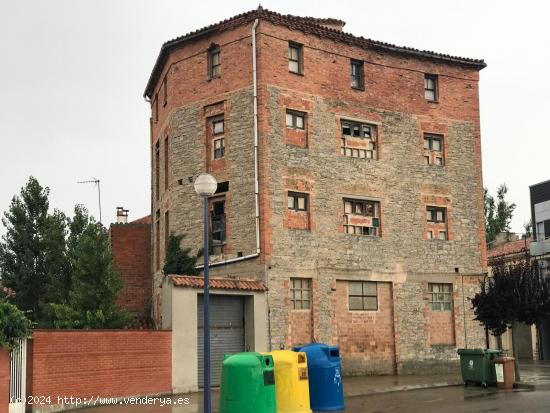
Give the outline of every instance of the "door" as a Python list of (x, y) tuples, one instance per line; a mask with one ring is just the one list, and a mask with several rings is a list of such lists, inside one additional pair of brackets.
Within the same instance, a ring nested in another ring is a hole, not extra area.
[(25, 405), (26, 393), (25, 389), (26, 385), (26, 340), (24, 339), (19, 341), (19, 346), (15, 347), (10, 353), (10, 379), (9, 394), (10, 398), (9, 409), (9, 413), (25, 413)]
[[(224, 355), (234, 353), (245, 351), (244, 328), (244, 297), (227, 295), (210, 295), (210, 302), (211, 369), (211, 385), (216, 386), (220, 385), (221, 373), (221, 368)], [(203, 295), (198, 295), (198, 302), (197, 314), (198, 322), (198, 385), (202, 388), (204, 384), (204, 345), (203, 336), (204, 332), (203, 325)]]

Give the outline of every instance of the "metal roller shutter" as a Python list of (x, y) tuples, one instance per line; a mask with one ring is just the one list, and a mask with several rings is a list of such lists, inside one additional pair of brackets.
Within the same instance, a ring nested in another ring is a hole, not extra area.
[[(244, 339), (244, 301), (243, 297), (237, 296), (211, 295), (210, 299), (211, 371), (211, 381), (212, 385), (219, 385), (221, 377), (221, 368), (224, 355), (244, 351), (245, 344)], [(203, 372), (204, 364), (203, 331), (203, 295), (198, 295), (198, 373), (199, 387), (203, 388), (204, 378)]]

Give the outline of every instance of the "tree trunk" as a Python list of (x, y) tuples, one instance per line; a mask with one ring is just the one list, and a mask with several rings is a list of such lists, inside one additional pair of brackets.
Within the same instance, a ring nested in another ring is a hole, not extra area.
[(518, 323), (514, 323), (512, 326), (512, 333), (511, 335), (513, 352), (514, 360), (515, 376), (516, 382), (520, 382), (521, 380), (519, 368), (518, 358), (519, 352), (518, 352), (515, 340), (515, 333), (516, 329), (513, 327)]

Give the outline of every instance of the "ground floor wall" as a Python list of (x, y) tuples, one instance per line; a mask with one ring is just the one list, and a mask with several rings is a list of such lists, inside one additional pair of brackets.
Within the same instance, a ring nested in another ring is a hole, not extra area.
[[(355, 270), (342, 271), (304, 268), (297, 274), (289, 275), (286, 270), (273, 268), (269, 269), (269, 307), (272, 348), (290, 347), (313, 341), (339, 345), (344, 375), (381, 374), (407, 374), (440, 373), (455, 371), (458, 365), (457, 348), (486, 348), (485, 331), (474, 318), (470, 299), (478, 291), (480, 277), (476, 275), (395, 273), (389, 274)], [(350, 283), (359, 281), (376, 282), (376, 309), (362, 310), (350, 309)], [(309, 279), (311, 284), (311, 300), (309, 309), (294, 309), (292, 277)], [(432, 306), (433, 286), (449, 285), (445, 298), (450, 303), (445, 307)]]
[(0, 413), (8, 413), (9, 405), (9, 383), (10, 365), (10, 361), (9, 350), (6, 349), (0, 346)]

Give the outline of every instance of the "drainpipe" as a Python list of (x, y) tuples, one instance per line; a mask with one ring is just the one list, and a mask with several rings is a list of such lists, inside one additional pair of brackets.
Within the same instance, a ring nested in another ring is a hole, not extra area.
[[(254, 22), (252, 29), (252, 66), (253, 88), (253, 118), (254, 124), (253, 128), (254, 144), (254, 183), (255, 205), (255, 223), (256, 245), (256, 252), (245, 256), (233, 258), (222, 261), (209, 264), (209, 267), (214, 267), (259, 257), (261, 251), (260, 244), (260, 224), (259, 201), (259, 176), (258, 123), (258, 98), (257, 75), (257, 59), (256, 36), (256, 31), (259, 21), (257, 18)], [(204, 265), (199, 265), (194, 268), (200, 269), (204, 267)]]

